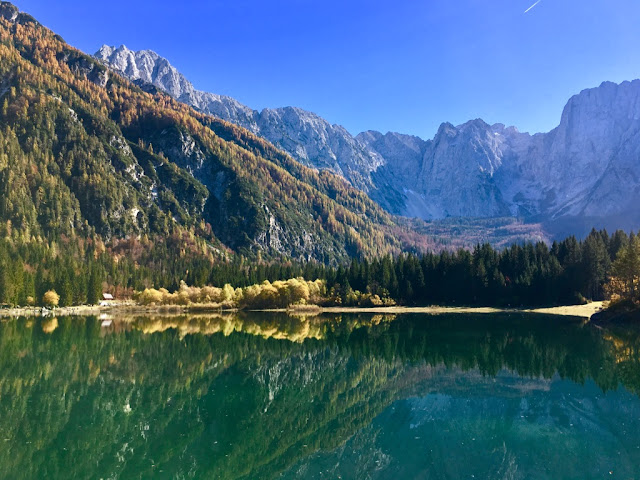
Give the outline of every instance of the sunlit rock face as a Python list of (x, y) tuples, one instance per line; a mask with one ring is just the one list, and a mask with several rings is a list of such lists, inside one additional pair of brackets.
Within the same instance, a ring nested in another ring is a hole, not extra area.
[(500, 124), (489, 125), (479, 118), (457, 126), (444, 122), (433, 139), (426, 141), (418, 137), (396, 133), (364, 132), (354, 137), (345, 128), (330, 123), (316, 114), (294, 107), (254, 110), (227, 96), (199, 91), (164, 58), (149, 50), (134, 52), (123, 46), (117, 48), (104, 45), (95, 56), (130, 79), (151, 84), (197, 109), (246, 128), (266, 139), (305, 165), (334, 172), (365, 192), (391, 213), (430, 220), (451, 217), (490, 217), (513, 216), (549, 222), (563, 222), (578, 230), (581, 224), (633, 228), (640, 217), (640, 207), (635, 200), (640, 192), (640, 80), (618, 84), (606, 82), (599, 87), (583, 91), (569, 100), (562, 114), (559, 126), (551, 132), (531, 135)]
[(357, 137), (371, 149), (379, 153), (386, 161), (375, 173), (376, 179), (396, 179), (400, 182), (380, 194), (390, 196), (400, 191), (401, 196), (392, 203), (395, 213), (429, 219), (451, 216), (475, 216), (486, 217), (510, 215), (549, 221), (615, 218), (619, 226), (633, 226), (640, 214), (640, 207), (635, 200), (640, 190), (640, 80), (618, 84), (607, 82), (597, 88), (586, 90), (570, 99), (562, 114), (560, 125), (549, 133), (530, 135), (500, 124), (489, 125), (479, 119), (457, 126), (445, 123), (441, 126), (433, 140), (424, 142), (417, 138), (391, 133), (365, 132)]

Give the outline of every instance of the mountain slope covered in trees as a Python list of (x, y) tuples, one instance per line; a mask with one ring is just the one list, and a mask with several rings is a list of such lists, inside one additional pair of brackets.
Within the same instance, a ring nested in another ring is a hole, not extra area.
[(201, 242), (206, 255), (237, 253), (333, 263), (350, 257), (373, 256), (396, 252), (415, 245), (390, 216), (363, 194), (332, 173), (310, 170), (250, 132), (198, 112), (160, 92), (147, 92), (108, 70), (96, 60), (65, 44), (62, 39), (5, 1), (0, 6), (0, 214), (2, 235), (24, 241), (75, 236), (100, 238), (107, 241), (144, 235), (167, 236), (176, 231), (188, 232)]

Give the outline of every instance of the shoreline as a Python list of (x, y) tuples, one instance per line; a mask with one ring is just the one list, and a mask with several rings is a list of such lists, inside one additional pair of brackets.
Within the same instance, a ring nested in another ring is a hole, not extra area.
[[(288, 313), (302, 315), (319, 315), (325, 313), (404, 314), (483, 314), (506, 313), (528, 313), (578, 317), (590, 319), (592, 315), (603, 310), (603, 302), (593, 302), (585, 305), (578, 305), (536, 308), (458, 307), (431, 306), (427, 307), (404, 307), (400, 306), (384, 307), (317, 307), (307, 306), (303, 308), (251, 310), (261, 312)], [(62, 307), (54, 309), (47, 309), (31, 307), (19, 307), (0, 310), (0, 319), (22, 317), (77, 316), (125, 315), (156, 315), (160, 314), (175, 315), (213, 313), (236, 313), (238, 309), (206, 308), (195, 306), (184, 306), (174, 305), (150, 307), (129, 303), (111, 305)]]
[[(361, 313), (384, 314), (408, 314), (412, 313), (433, 314), (466, 314), (525, 313), (544, 314), (562, 316), (568, 316), (585, 318), (589, 318), (594, 314), (603, 310), (603, 302), (594, 302), (584, 305), (574, 305), (538, 308), (511, 308), (489, 307), (452, 307), (444, 306), (410, 307), (397, 306), (387, 307), (319, 307), (317, 313)], [(294, 309), (281, 309), (272, 311), (290, 312), (303, 314), (308, 312), (303, 309), (299, 310)], [(313, 310), (308, 313), (313, 313)]]

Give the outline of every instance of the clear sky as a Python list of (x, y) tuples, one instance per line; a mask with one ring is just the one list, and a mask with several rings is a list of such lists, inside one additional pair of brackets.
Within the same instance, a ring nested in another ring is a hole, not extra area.
[(126, 1), (14, 0), (16, 5), (62, 36), (68, 43), (92, 54), (104, 43), (137, 49), (151, 49), (170, 60), (199, 89), (229, 95), (254, 108), (295, 105), (316, 112), (333, 123), (339, 123), (355, 134), (368, 129), (408, 133), (431, 138), (443, 120), (456, 124), (479, 117), (490, 123), (499, 122), (530, 132), (548, 131), (557, 125), (563, 107), (571, 95), (607, 80), (618, 82), (640, 77), (640, 0), (542, 0), (525, 14), (535, 0), (240, 0)]

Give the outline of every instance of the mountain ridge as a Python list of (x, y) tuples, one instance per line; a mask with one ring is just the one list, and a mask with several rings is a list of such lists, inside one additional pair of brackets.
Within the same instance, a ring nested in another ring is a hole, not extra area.
[[(637, 228), (640, 212), (634, 202), (640, 189), (640, 166), (638, 161), (640, 150), (640, 79), (620, 83), (604, 82), (598, 87), (584, 90), (570, 99), (564, 109), (559, 126), (546, 133), (528, 134), (500, 124), (490, 125), (478, 118), (456, 127), (443, 123), (435, 137), (422, 144), (426, 150), (422, 158), (410, 159), (409, 164), (392, 160), (378, 169), (376, 175), (399, 176), (402, 170), (418, 170), (420, 174), (406, 176), (404, 204), (399, 208), (411, 209), (413, 201), (426, 202), (432, 210), (437, 205), (442, 211), (421, 217), (472, 216), (479, 211), (486, 217), (508, 215), (546, 222), (553, 229), (561, 224), (584, 223), (578, 231), (585, 233), (593, 226), (630, 229)], [(387, 135), (375, 138), (361, 134), (360, 139), (374, 149), (384, 148)], [(439, 189), (457, 194), (450, 198), (432, 190), (434, 185)], [(609, 222), (607, 217), (617, 217), (616, 222)], [(577, 233), (565, 229), (562, 233)], [(466, 192), (468, 198), (460, 203)], [(380, 153), (388, 159), (390, 154)], [(473, 188), (482, 188), (474, 193)]]
[(178, 100), (193, 106), (201, 111), (243, 127), (264, 138), (291, 155), (295, 159), (308, 166), (329, 170), (342, 176), (355, 186), (366, 191), (370, 186), (366, 172), (376, 168), (383, 160), (362, 146), (342, 126), (330, 123), (314, 113), (296, 107), (266, 108), (261, 111), (251, 109), (231, 97), (198, 90), (176, 69), (167, 60), (151, 50), (132, 51), (123, 45), (118, 47), (103, 45), (94, 56), (131, 80), (142, 80), (164, 90)]
[[(604, 82), (598, 87), (583, 90), (569, 99), (557, 127), (548, 132), (530, 134), (499, 123), (490, 125), (480, 118), (456, 125), (443, 121), (432, 140), (395, 132), (366, 131), (354, 136), (338, 125), (331, 125), (316, 114), (293, 107), (255, 111), (228, 97), (198, 92), (213, 102), (204, 110), (222, 119), (241, 125), (286, 151), (307, 166), (331, 171), (343, 177), (393, 214), (430, 220), (454, 217), (520, 217), (532, 222), (542, 221), (549, 225), (591, 223), (595, 226), (635, 228), (640, 214), (632, 201), (640, 190), (640, 168), (632, 160), (640, 145), (636, 123), (640, 117), (640, 80), (620, 83)], [(108, 66), (131, 78), (131, 65), (149, 63), (150, 54), (156, 63), (170, 65), (166, 59), (148, 51), (134, 52), (123, 46), (119, 48), (104, 46), (95, 55)], [(170, 92), (174, 97), (198, 106), (198, 98), (190, 93), (193, 86), (174, 67), (169, 68), (178, 79), (167, 85), (162, 76), (149, 74), (144, 79), (163, 90), (171, 90), (173, 85), (189, 85), (184, 89)], [(620, 224), (612, 225), (608, 217), (623, 218)]]

